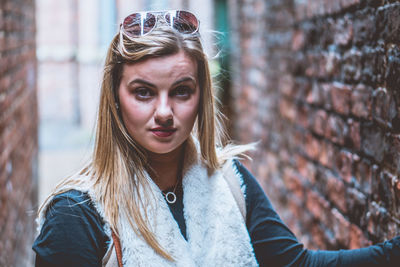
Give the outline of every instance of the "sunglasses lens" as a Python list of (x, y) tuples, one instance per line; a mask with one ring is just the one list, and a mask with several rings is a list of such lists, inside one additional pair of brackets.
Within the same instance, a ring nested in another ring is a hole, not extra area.
[(169, 13), (166, 14), (165, 18), (168, 24), (169, 23), (175, 29), (182, 33), (193, 33), (197, 31), (199, 24), (199, 22), (195, 16), (195, 15), (189, 12), (185, 11), (177, 11), (174, 17)]
[(156, 18), (153, 14), (149, 13), (145, 14), (142, 18), (142, 13), (134, 13), (125, 18), (123, 22), (123, 27), (126, 33), (131, 36), (140, 36), (146, 34), (151, 31), (154, 27), (156, 23)]
[(151, 14), (152, 13), (147, 13), (144, 21), (143, 30), (143, 34), (147, 34), (149, 32), (154, 28), (156, 23), (156, 19), (155, 15)]

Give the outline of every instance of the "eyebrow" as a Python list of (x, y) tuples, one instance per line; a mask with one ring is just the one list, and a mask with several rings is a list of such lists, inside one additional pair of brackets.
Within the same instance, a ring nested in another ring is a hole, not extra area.
[(139, 79), (135, 79), (129, 82), (128, 85), (128, 86), (132, 84), (137, 83), (144, 84), (150, 87), (156, 88), (157, 87), (153, 84), (145, 80), (141, 79), (137, 78)]
[[(146, 85), (153, 88), (158, 88), (154, 84), (148, 81), (138, 78), (133, 80), (128, 83), (128, 86), (135, 83), (145, 84)], [(192, 82), (196, 85), (196, 83), (195, 79), (189, 76), (187, 76), (179, 79), (173, 83), (173, 86), (175, 86), (179, 84), (187, 81), (191, 81)]]
[(174, 86), (181, 83), (188, 81), (190, 81), (194, 83), (195, 86), (196, 84), (196, 83), (195, 79), (189, 76), (185, 77), (183, 77), (179, 79), (175, 82), (173, 83), (173, 87)]

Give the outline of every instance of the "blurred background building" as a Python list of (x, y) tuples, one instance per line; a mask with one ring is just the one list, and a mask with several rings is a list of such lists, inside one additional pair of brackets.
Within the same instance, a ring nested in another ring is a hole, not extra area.
[(400, 234), (400, 89), (400, 5), (399, 1), (320, 0), (207, 0), (203, 1), (187, 0), (132, 1), (124, 0), (1, 0), (0, 8), (0, 266), (32, 266), (34, 257), (31, 248), (35, 232), (34, 218), (38, 206), (57, 182), (80, 169), (91, 155), (102, 70), (106, 50), (122, 19), (133, 11), (160, 9), (187, 9), (193, 11), (201, 20), (201, 29), (214, 74), (218, 81), (217, 88), (224, 112), (229, 118), (228, 127), (230, 136), (240, 143), (260, 141), (258, 151), (252, 154), (253, 161), (245, 163), (259, 180), (281, 217), (308, 248), (331, 249), (361, 247)]
[(34, 216), (37, 203), (38, 173), (38, 151), (37, 132), (38, 128), (37, 97), (37, 70), (35, 32), (35, 4), (33, 0), (24, 0), (20, 1), (0, 1), (0, 8), (0, 266), (32, 266), (33, 256), (31, 248), (35, 233)]

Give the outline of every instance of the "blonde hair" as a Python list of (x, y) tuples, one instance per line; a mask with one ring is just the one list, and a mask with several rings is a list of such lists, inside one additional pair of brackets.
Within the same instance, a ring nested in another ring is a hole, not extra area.
[(145, 210), (150, 203), (148, 195), (149, 186), (146, 176), (146, 154), (129, 134), (116, 107), (118, 103), (118, 91), (123, 64), (136, 62), (151, 58), (174, 54), (183, 51), (198, 63), (198, 79), (201, 93), (197, 121), (197, 129), (193, 130), (199, 142), (201, 157), (210, 174), (219, 168), (225, 159), (250, 148), (230, 145), (220, 149), (217, 156), (217, 148), (222, 146), (221, 141), (223, 133), (220, 121), (220, 115), (215, 106), (215, 102), (208, 62), (202, 46), (199, 34), (182, 34), (162, 25), (156, 27), (151, 33), (141, 37), (129, 37), (121, 33), (117, 34), (113, 39), (109, 48), (105, 62), (98, 114), (95, 144), (92, 161), (89, 165), (80, 172), (81, 177), (85, 174), (86, 180), (72, 177), (65, 180), (58, 186), (43, 205), (41, 210), (53, 196), (69, 190), (73, 185), (90, 184), (94, 190), (96, 200), (100, 202), (104, 210), (104, 216), (113, 231), (118, 234), (118, 228), (119, 218), (121, 214), (125, 215), (134, 230), (145, 239), (148, 244), (159, 254), (169, 260), (174, 260), (159, 244), (148, 225), (148, 219)]

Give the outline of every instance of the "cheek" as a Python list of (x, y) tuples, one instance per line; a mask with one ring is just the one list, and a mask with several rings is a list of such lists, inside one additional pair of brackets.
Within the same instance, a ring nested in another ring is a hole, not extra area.
[(151, 117), (152, 113), (152, 108), (147, 105), (143, 105), (133, 102), (129, 103), (123, 102), (125, 103), (121, 103), (122, 113), (122, 117), (125, 124), (128, 128), (133, 127), (137, 127), (142, 126), (148, 122)]
[(193, 101), (192, 103), (179, 108), (179, 110), (176, 110), (176, 114), (179, 114), (181, 121), (184, 122), (186, 127), (192, 127), (197, 116), (198, 112), (198, 101)]
[(144, 122), (147, 115), (149, 112), (149, 108), (145, 106), (141, 103), (137, 101), (133, 95), (129, 93), (128, 88), (121, 86), (119, 89), (119, 99), (122, 118), (127, 128), (132, 128), (132, 126), (139, 125)]

